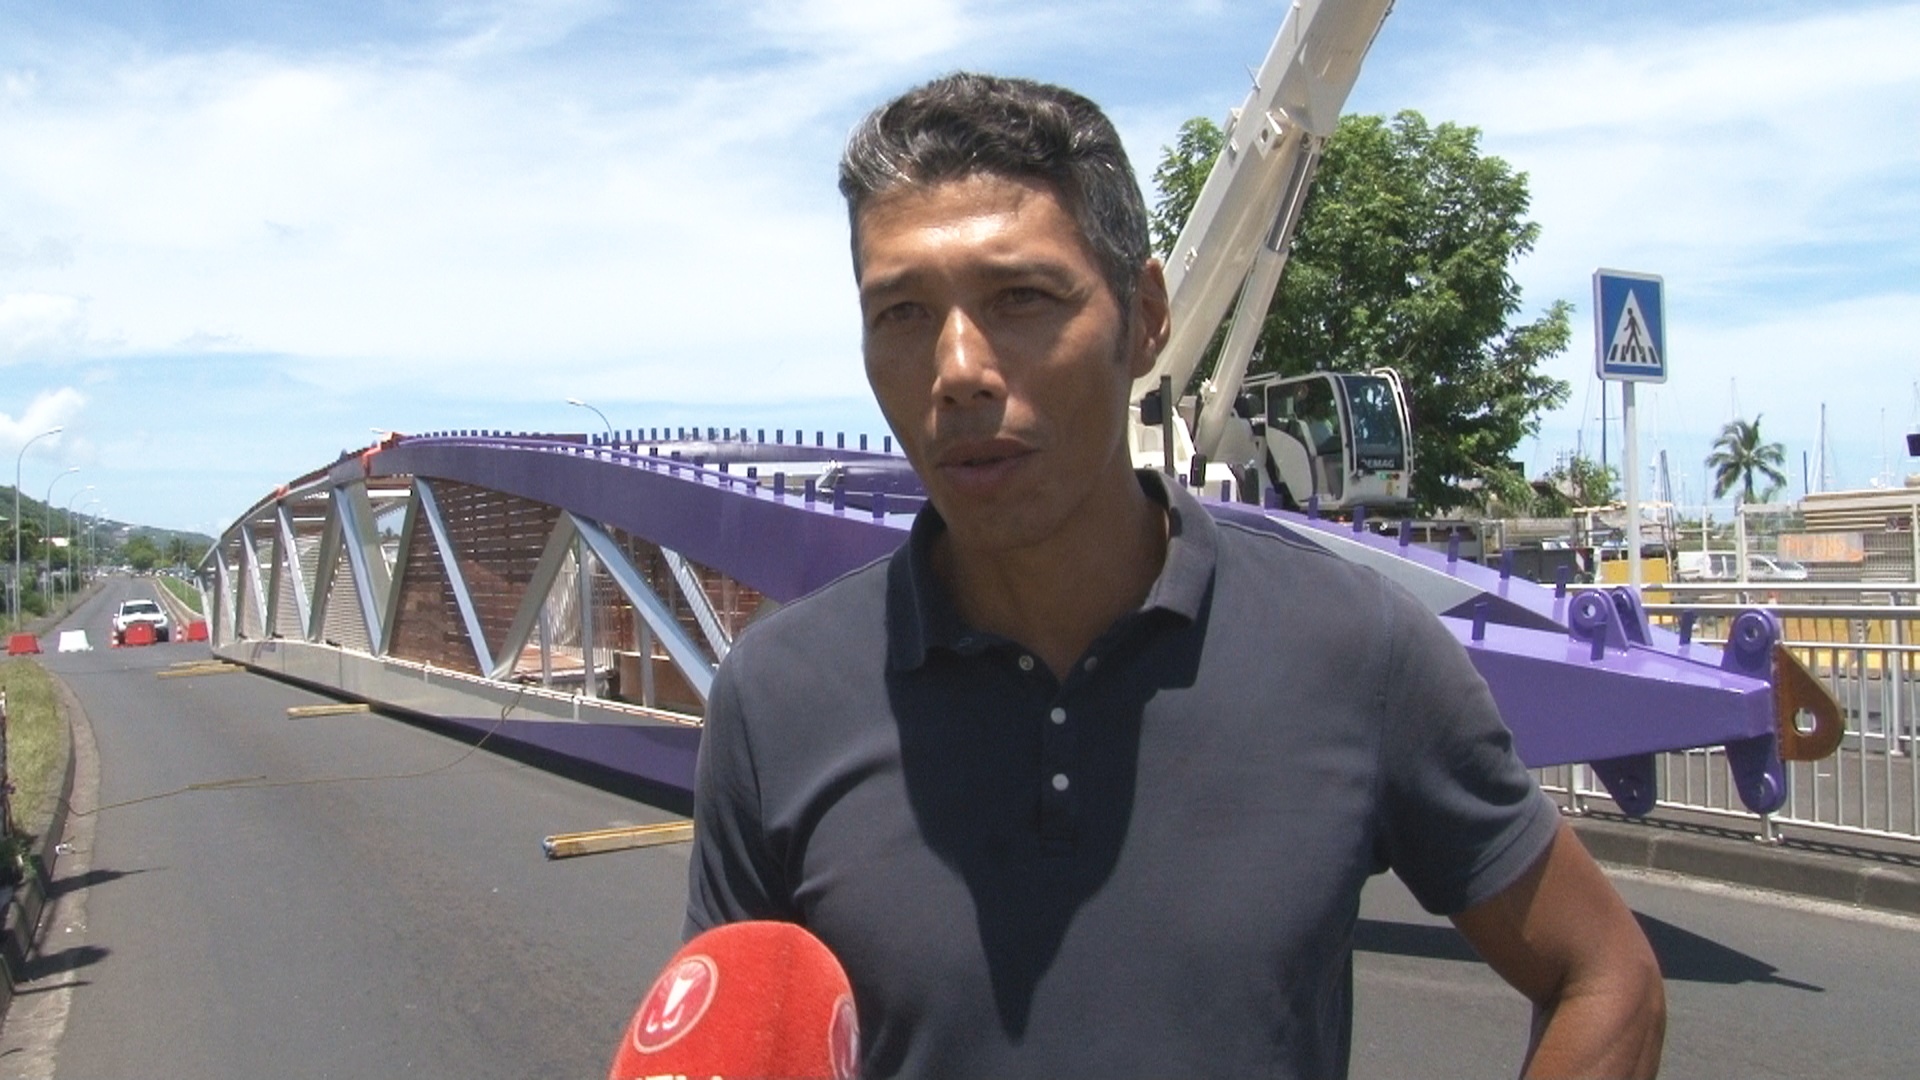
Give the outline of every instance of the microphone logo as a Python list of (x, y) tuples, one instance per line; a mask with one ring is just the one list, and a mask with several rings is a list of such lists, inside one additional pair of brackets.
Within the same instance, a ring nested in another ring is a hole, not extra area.
[(833, 1080), (854, 1080), (858, 1076), (859, 1036), (857, 1011), (852, 996), (842, 993), (835, 1002), (828, 1035), (829, 1051)]
[(675, 1043), (696, 1026), (714, 1000), (718, 979), (718, 970), (713, 960), (703, 954), (683, 958), (660, 975), (635, 1014), (630, 1033), (633, 1048), (641, 1054), (656, 1053)]

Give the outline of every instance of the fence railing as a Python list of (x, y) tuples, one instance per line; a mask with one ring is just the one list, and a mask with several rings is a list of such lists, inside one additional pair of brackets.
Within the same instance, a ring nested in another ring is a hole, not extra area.
[[(1912, 842), (1920, 848), (1920, 770), (1915, 769), (1916, 727), (1920, 725), (1920, 607), (1913, 606), (1914, 589), (1893, 597), (1880, 585), (1846, 591), (1828, 586), (1817, 591), (1801, 588), (1805, 602), (1763, 604), (1780, 620), (1786, 644), (1832, 692), (1843, 713), (1846, 733), (1836, 754), (1822, 761), (1789, 763), (1789, 800), (1778, 813), (1757, 817), (1741, 806), (1720, 747), (1664, 754), (1658, 762), (1658, 807), (1742, 818), (1767, 840), (1777, 839), (1783, 825)], [(1722, 645), (1733, 617), (1749, 606), (1733, 602), (1722, 585), (1719, 596), (1690, 589), (1702, 602), (1647, 604), (1648, 615), (1657, 624), (1675, 625), (1682, 611), (1697, 612), (1694, 639)], [(1537, 770), (1542, 786), (1577, 810), (1609, 797), (1586, 766), (1574, 765)], [(1847, 602), (1863, 596), (1892, 603)]]

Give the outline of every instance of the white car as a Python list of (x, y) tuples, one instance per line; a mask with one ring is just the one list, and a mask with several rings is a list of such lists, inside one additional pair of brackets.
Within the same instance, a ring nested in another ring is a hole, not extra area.
[(124, 643), (126, 629), (137, 623), (145, 623), (152, 628), (155, 642), (169, 641), (170, 631), (170, 621), (166, 613), (155, 601), (146, 599), (133, 599), (122, 602), (112, 619), (114, 643)]
[(1809, 577), (1809, 571), (1802, 563), (1782, 557), (1750, 553), (1748, 557), (1748, 578), (1752, 581), (1806, 581)]

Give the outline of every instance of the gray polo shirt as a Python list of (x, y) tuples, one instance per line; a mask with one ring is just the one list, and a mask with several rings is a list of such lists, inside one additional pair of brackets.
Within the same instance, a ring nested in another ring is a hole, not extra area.
[(901, 551), (775, 613), (743, 634), (716, 678), (700, 753), (687, 932), (749, 917), (798, 921), (820, 936), (847, 968), (858, 1002), (867, 1077), (1342, 1076), (1350, 1041), (1352, 929), (1366, 877), (1392, 867), (1430, 911), (1455, 914), (1508, 886), (1547, 848), (1558, 817), (1516, 758), (1487, 690), (1453, 636), (1401, 589), (1367, 569), (1272, 535), (1214, 519), (1187, 493), (1143, 472), (1142, 486), (1171, 512), (1166, 564), (1145, 602), (1098, 639), (1062, 682), (1018, 643), (967, 627), (931, 568), (930, 543), (945, 526), (928, 506)]

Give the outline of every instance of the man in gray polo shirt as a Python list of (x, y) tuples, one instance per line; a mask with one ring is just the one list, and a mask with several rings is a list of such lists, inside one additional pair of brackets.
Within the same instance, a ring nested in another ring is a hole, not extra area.
[(1366, 569), (1211, 516), (1184, 490), (1131, 468), (1125, 440), (1129, 388), (1168, 339), (1168, 300), (1137, 184), (1110, 123), (1090, 101), (1056, 87), (965, 74), (934, 81), (875, 111), (853, 135), (843, 160), (869, 384), (931, 499), (901, 551), (779, 611), (742, 635), (715, 681), (699, 763), (688, 933), (750, 917), (798, 921), (822, 938), (848, 969), (859, 1008), (867, 1077), (1344, 1076), (1350, 1043), (1352, 932), (1364, 880), (1391, 867), (1430, 910), (1447, 914), (1500, 974), (1536, 1004), (1536, 1025), (1515, 1057), (1531, 1075), (1649, 1076), (1657, 1069), (1665, 1010), (1657, 964), (1630, 913), (1520, 765), (1485, 687), (1452, 637), (1407, 594)]

